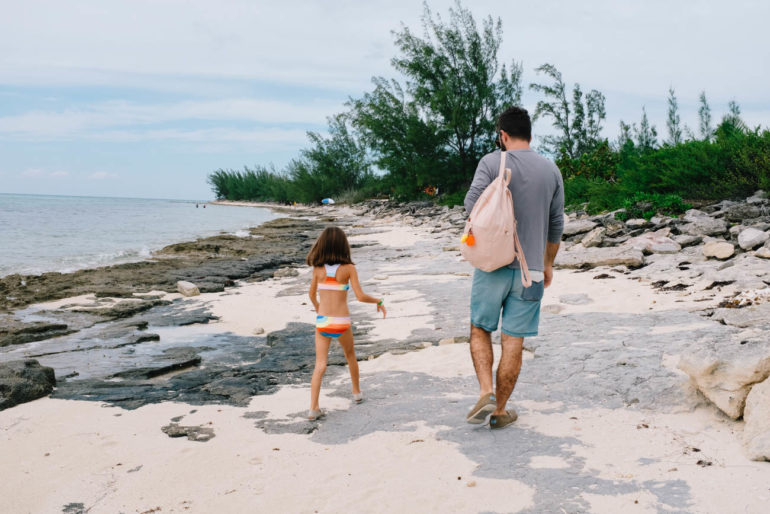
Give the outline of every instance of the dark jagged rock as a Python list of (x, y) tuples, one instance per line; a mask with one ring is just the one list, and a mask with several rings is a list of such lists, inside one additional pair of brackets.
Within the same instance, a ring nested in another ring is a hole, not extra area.
[(143, 323), (145, 323), (145, 328), (148, 323), (156, 327), (179, 326), (186, 326), (196, 324), (207, 324), (212, 321), (216, 321), (218, 317), (208, 312), (205, 308), (201, 308), (189, 310), (179, 309), (178, 305), (175, 301), (174, 303), (154, 309), (141, 317)]
[(37, 360), (29, 359), (5, 362), (0, 365), (0, 411), (16, 405), (34, 400), (50, 394), (56, 384), (55, 374), (52, 368), (41, 366)]
[[(146, 296), (138, 298), (134, 295), (156, 290), (175, 292), (177, 281), (184, 280), (194, 282), (202, 292), (220, 292), (240, 279), (261, 280), (271, 278), (277, 269), (302, 263), (314, 239), (324, 226), (321, 222), (298, 219), (277, 219), (250, 230), (251, 238), (221, 235), (190, 242), (170, 245), (159, 251), (152, 260), (78, 271), (65, 274), (55, 272), (38, 275), (22, 276), (17, 274), (0, 277), (0, 312), (19, 309), (30, 304), (93, 293), (99, 298), (133, 298), (106, 305), (75, 309), (67, 313), (54, 312), (53, 318), (65, 319), (72, 314), (82, 314), (74, 324), (67, 321), (60, 323), (26, 322), (5, 316), (8, 321), (0, 318), (0, 346), (43, 340), (68, 334), (105, 321), (130, 318), (142, 313), (160, 308), (168, 303), (156, 297)], [(216, 318), (212, 315), (196, 311), (185, 315), (186, 322), (160, 322), (159, 326), (205, 323)], [(83, 316), (92, 316), (88, 323), (83, 320)]]
[(206, 442), (215, 437), (213, 428), (201, 426), (181, 426), (177, 423), (172, 423), (161, 428), (162, 431), (172, 438), (183, 437), (187, 437), (189, 440), (199, 442)]
[(111, 320), (128, 318), (157, 306), (162, 305), (167, 305), (171, 302), (164, 301), (159, 299), (152, 299), (150, 300), (128, 301), (122, 301), (108, 307), (96, 308), (90, 308), (72, 309), (73, 312), (93, 314)]
[(121, 289), (113, 289), (109, 290), (100, 290), (95, 292), (96, 298), (130, 298), (134, 297), (133, 291)]
[(252, 238), (221, 235), (190, 242), (170, 245), (159, 251), (153, 260), (129, 263), (93, 269), (87, 269), (65, 274), (56, 272), (24, 276), (16, 274), (0, 277), (0, 310), (10, 311), (30, 304), (99, 292), (104, 296), (124, 297), (130, 293), (144, 293), (154, 290), (175, 292), (178, 280), (189, 280), (199, 286), (201, 292), (220, 291), (234, 280), (249, 278), (261, 279), (268, 278), (278, 268), (303, 262), (312, 242), (324, 226), (322, 222), (297, 219), (277, 219), (250, 230)]
[(760, 206), (743, 203), (739, 203), (729, 207), (725, 211), (725, 218), (731, 222), (740, 222), (744, 220), (757, 218), (764, 214), (763, 210)]
[(69, 334), (75, 331), (66, 324), (51, 322), (37, 322), (25, 323), (9, 317), (4, 317), (4, 319), (0, 319), (0, 347), (17, 344), (24, 344), (30, 342), (38, 341)]
[[(164, 353), (163, 357), (159, 358), (159, 366), (148, 367), (128, 370), (114, 374), (111, 378), (136, 379), (149, 379), (191, 367), (196, 366), (201, 363), (201, 358), (194, 349), (182, 347), (167, 349)], [(163, 364), (164, 361), (172, 361), (171, 363)]]

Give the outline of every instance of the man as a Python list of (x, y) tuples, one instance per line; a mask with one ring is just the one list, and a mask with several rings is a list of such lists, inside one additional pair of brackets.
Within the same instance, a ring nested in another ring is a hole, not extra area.
[[(557, 165), (530, 149), (531, 123), (527, 110), (512, 106), (500, 115), (498, 121), (498, 144), (506, 153), (506, 167), (511, 169), (509, 188), (512, 194), (518, 233), (531, 274), (532, 285), (526, 289), (522, 285), (518, 261), (489, 273), (476, 268), (473, 278), (471, 297), (471, 321), (470, 350), (481, 392), (480, 399), (466, 417), (469, 423), (482, 424), (490, 414), (490, 428), (497, 429), (510, 425), (518, 418), (514, 409), (506, 410), (506, 404), (516, 384), (522, 364), (523, 338), (538, 335), (540, 304), (545, 287), (549, 286), (553, 278), (553, 265), (562, 235), (564, 199), (562, 177)], [(464, 203), (466, 211), (470, 214), (476, 201), (487, 186), (499, 175), (500, 149), (484, 156), (480, 161)], [(493, 361), (491, 333), (497, 330), (502, 311), (501, 343), (502, 352), (497, 371), (496, 387), (493, 391), (492, 369)]]

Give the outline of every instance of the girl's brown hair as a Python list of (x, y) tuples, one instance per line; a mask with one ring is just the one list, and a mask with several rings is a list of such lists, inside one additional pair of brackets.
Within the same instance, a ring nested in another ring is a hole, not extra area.
[(310, 266), (318, 267), (327, 264), (331, 265), (336, 264), (354, 264), (350, 255), (350, 247), (345, 233), (339, 227), (327, 227), (321, 234), (306, 257), (306, 263)]

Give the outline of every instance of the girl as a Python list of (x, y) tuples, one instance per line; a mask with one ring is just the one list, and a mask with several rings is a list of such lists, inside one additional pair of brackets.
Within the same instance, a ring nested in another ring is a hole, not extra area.
[[(324, 416), (325, 412), (319, 408), (319, 398), (322, 379), (326, 369), (329, 347), (332, 339), (338, 339), (344, 351), (351, 375), (353, 397), (357, 404), (364, 400), (359, 385), (359, 371), (355, 352), (349, 312), (347, 304), (347, 291), (352, 287), (357, 299), (362, 302), (377, 304), (377, 312), (383, 312), (383, 319), (386, 314), (384, 300), (367, 295), (362, 291), (354, 264), (350, 256), (350, 247), (343, 231), (337, 227), (328, 227), (321, 234), (306, 258), (306, 263), (313, 267), (312, 279), (309, 295), (317, 313), (315, 339), (316, 362), (311, 382), (311, 402), (308, 416), (309, 420), (316, 420)], [(321, 302), (316, 297), (317, 291)]]

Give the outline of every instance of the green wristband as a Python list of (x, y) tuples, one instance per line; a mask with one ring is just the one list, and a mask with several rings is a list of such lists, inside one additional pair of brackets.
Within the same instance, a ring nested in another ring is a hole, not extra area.
[(378, 303), (377, 304), (378, 306), (382, 306), (384, 302), (384, 299), (380, 299)]

